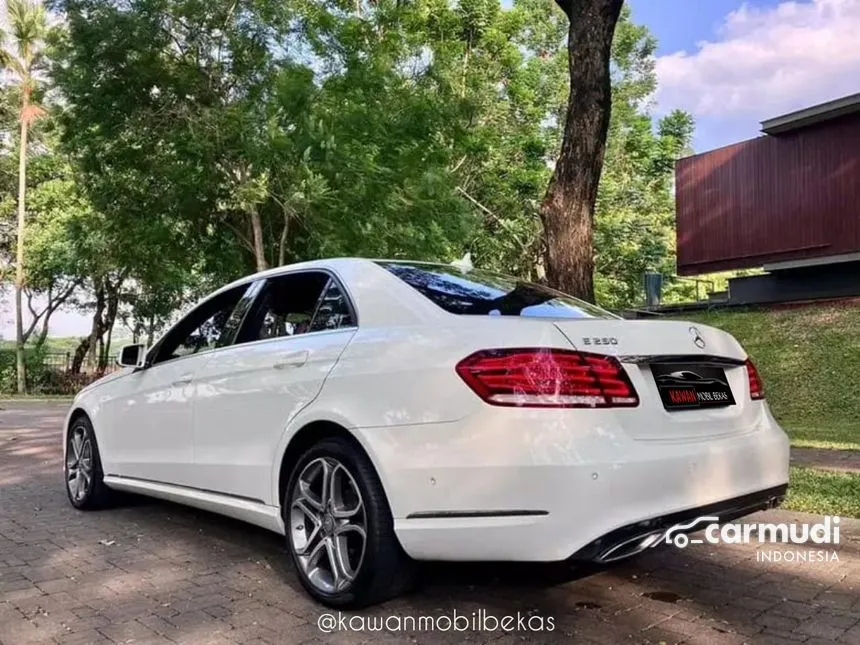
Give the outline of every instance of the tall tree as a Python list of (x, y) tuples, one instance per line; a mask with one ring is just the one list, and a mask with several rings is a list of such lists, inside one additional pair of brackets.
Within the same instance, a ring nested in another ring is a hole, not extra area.
[(0, 31), (0, 63), (12, 77), (20, 93), (20, 122), (18, 188), (15, 294), (16, 310), (16, 350), (17, 388), (19, 395), (26, 392), (26, 369), (24, 357), (24, 335), (22, 297), (25, 284), (24, 255), (26, 212), (26, 173), (28, 129), (33, 120), (42, 114), (42, 108), (33, 100), (42, 59), (42, 50), (47, 32), (46, 12), (40, 3), (27, 0), (7, 0), (7, 10), (11, 34)]
[[(53, 314), (72, 298), (80, 281), (68, 271), (71, 261), (68, 251), (70, 247), (65, 221), (79, 220), (86, 205), (75, 189), (71, 166), (65, 158), (56, 152), (56, 138), (51, 118), (43, 118), (28, 134), (28, 138), (38, 140), (38, 154), (33, 154), (27, 165), (27, 208), (25, 234), (26, 269), (23, 296), (25, 310), (29, 311), (29, 320), (24, 326), (22, 342), (26, 345), (32, 343), (36, 351), (42, 347), (46, 339)], [(13, 225), (15, 219), (17, 204), (15, 187), (17, 183), (17, 160), (11, 149), (17, 145), (16, 141), (0, 148), (0, 220)], [(4, 234), (0, 239), (0, 256), (4, 265), (14, 266), (16, 235)]]
[(546, 268), (548, 280), (552, 286), (589, 301), (594, 301), (593, 219), (611, 114), (611, 79), (610, 64), (612, 41), (624, 0), (555, 0), (569, 19), (568, 46), (568, 61), (570, 88), (561, 150), (541, 208), (546, 238)]
[(672, 190), (675, 161), (689, 145), (693, 126), (691, 116), (682, 112), (673, 112), (657, 121), (650, 113), (649, 98), (656, 88), (655, 61), (656, 40), (647, 28), (631, 21), (629, 7), (624, 7), (617, 25), (612, 50), (612, 110), (594, 220), (595, 297), (603, 306), (618, 308), (641, 304), (644, 298), (643, 275), (646, 271), (656, 271), (668, 276), (675, 272), (674, 205)]
[(57, 46), (58, 60), (51, 73), (67, 104), (62, 118), (65, 144), (79, 163), (86, 190), (96, 209), (125, 232), (169, 230), (169, 243), (185, 247), (184, 257), (201, 250), (210, 267), (233, 276), (248, 269), (323, 255), (357, 254), (451, 259), (461, 256), (475, 219), (469, 204), (455, 189), (458, 146), (471, 120), (464, 107), (461, 51), (431, 55), (428, 41), (447, 47), (431, 30), (449, 36), (453, 9), (436, 0), (407, 3), (389, 0), (345, 4), (339, 0), (308, 3), (267, 0), (256, 2), (173, 0), (57, 0), (56, 7), (66, 15), (68, 30)]
[(549, 165), (558, 153), (568, 90), (567, 54), (563, 45), (568, 29), (568, 19), (558, 7), (543, 0), (515, 0), (510, 10), (495, 12), (493, 22), (480, 30), (463, 30), (473, 35), (469, 82), (469, 96), (476, 115), (464, 149), (469, 155), (458, 171), (458, 190), (481, 214), (481, 225), (469, 247), (477, 264), (503, 272), (537, 280), (544, 280), (543, 243), (539, 207), (551, 174)]

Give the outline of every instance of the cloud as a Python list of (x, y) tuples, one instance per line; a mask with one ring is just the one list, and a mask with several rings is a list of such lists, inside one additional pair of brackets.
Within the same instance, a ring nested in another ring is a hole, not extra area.
[(810, 0), (805, 2), (787, 1), (768, 8), (753, 8), (745, 4), (728, 15), (714, 40), (700, 42), (693, 53), (681, 51), (658, 58), (656, 68), (659, 86), (655, 97), (660, 112), (675, 108), (684, 108), (699, 118), (716, 118), (736, 121), (740, 118), (758, 121), (845, 95), (860, 92), (860, 0)]

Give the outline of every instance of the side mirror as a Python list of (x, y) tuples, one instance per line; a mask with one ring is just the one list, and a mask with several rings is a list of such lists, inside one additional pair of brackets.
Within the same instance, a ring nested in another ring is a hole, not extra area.
[(145, 344), (131, 344), (121, 347), (116, 361), (119, 366), (127, 367), (142, 368), (145, 364), (147, 348)]

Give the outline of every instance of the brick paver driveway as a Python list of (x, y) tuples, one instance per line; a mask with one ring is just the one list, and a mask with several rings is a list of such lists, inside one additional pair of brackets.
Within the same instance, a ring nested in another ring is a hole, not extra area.
[[(0, 596), (0, 642), (9, 645), (31, 642), (92, 643), (321, 643), (514, 643), (519, 641), (593, 643), (833, 643), (860, 645), (860, 525), (843, 521), (838, 563), (758, 563), (754, 547), (692, 545), (685, 550), (655, 549), (635, 561), (589, 577), (559, 581), (533, 567), (435, 566), (425, 573), (423, 586), (407, 597), (356, 615), (367, 621), (387, 619), (388, 630), (324, 633), (316, 624), (325, 611), (304, 596), (278, 536), (227, 519), (165, 503), (143, 500), (109, 511), (82, 513), (70, 508), (62, 486), (60, 428), (66, 407), (62, 404), (0, 403)], [(442, 630), (455, 612), (466, 617), (481, 610), (494, 618), (510, 616), (554, 618), (554, 631), (504, 633), (498, 630), (400, 631), (408, 617), (437, 616)], [(771, 511), (768, 519), (785, 522), (798, 514)]]

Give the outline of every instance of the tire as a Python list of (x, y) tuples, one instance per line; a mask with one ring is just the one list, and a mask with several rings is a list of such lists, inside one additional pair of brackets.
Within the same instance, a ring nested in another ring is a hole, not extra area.
[(64, 464), (65, 487), (70, 503), (79, 510), (97, 510), (111, 506), (112, 492), (103, 482), (103, 472), (96, 438), (89, 417), (79, 415), (71, 424), (66, 437), (66, 456)]
[[(413, 574), (413, 564), (400, 545), (394, 532), (392, 515), (382, 485), (370, 460), (359, 446), (344, 438), (332, 437), (321, 440), (302, 455), (291, 472), (285, 492), (282, 510), (287, 544), (301, 583), (310, 595), (323, 604), (336, 608), (357, 608), (375, 604), (404, 593), (410, 587)], [(329, 482), (327, 496), (322, 487), (323, 479)], [(362, 528), (365, 535), (364, 543), (360, 545)]]

